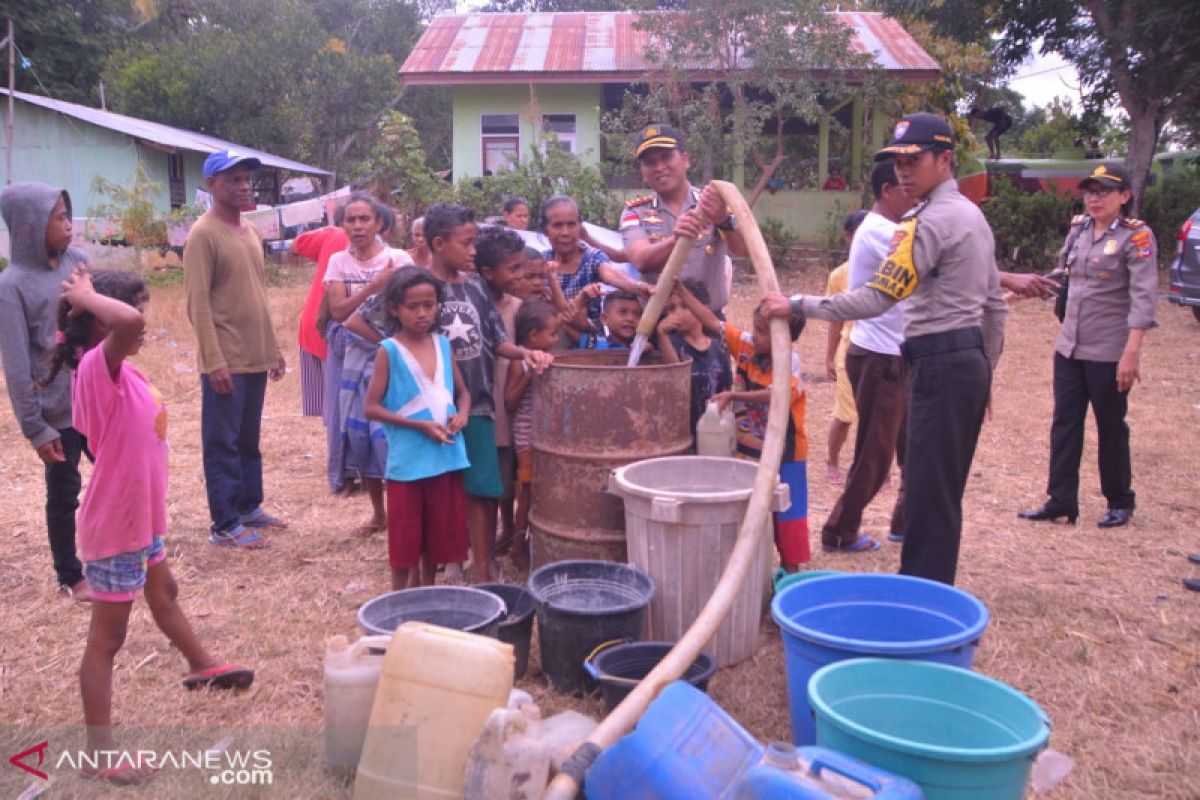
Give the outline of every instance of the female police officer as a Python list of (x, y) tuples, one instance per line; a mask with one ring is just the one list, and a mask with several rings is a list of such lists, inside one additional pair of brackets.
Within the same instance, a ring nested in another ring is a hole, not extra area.
[(1065, 518), (1070, 524), (1077, 520), (1079, 472), (1087, 407), (1091, 405), (1097, 422), (1101, 487), (1109, 509), (1097, 524), (1103, 528), (1127, 525), (1135, 505), (1130, 463), (1129, 430), (1125, 420), (1128, 392), (1139, 377), (1140, 352), (1146, 330), (1155, 326), (1154, 313), (1157, 291), (1156, 247), (1153, 233), (1144, 222), (1126, 217), (1131, 198), (1129, 174), (1123, 167), (1100, 165), (1080, 184), (1087, 213), (1075, 218), (1060, 255), (1058, 271), (1070, 276), (1065, 313), (1055, 348), (1053, 389), (1055, 402), (1051, 432), (1051, 452), (1047, 502), (1039, 509), (1019, 512), (1021, 518), (1037, 521)]

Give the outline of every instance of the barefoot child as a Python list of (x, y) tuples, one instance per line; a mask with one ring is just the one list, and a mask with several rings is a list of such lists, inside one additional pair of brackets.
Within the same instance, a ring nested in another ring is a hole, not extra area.
[[(183, 682), (186, 687), (247, 688), (254, 679), (252, 670), (218, 662), (200, 643), (176, 600), (179, 591), (165, 560), (167, 461), (167, 413), (155, 388), (125, 358), (137, 354), (143, 342), (145, 322), (141, 312), (149, 296), (142, 280), (132, 273), (99, 270), (92, 276), (78, 272), (63, 283), (64, 292), (58, 320), (61, 337), (51, 362), (51, 381), (64, 366), (74, 370), (72, 385), (74, 426), (88, 439), (96, 461), (78, 517), (78, 540), (95, 603), (79, 674), (89, 752), (113, 750), (111, 703), (114, 658), (123, 644), (134, 597), (142, 591), (157, 625), (188, 661), (189, 674)], [(138, 764), (122, 764), (106, 769), (83, 769), (83, 777), (119, 784), (138, 783), (151, 779), (155, 772)]]
[(394, 589), (433, 584), (435, 565), (463, 562), (467, 557), (467, 528), (462, 470), (469, 466), (463, 438), (457, 434), (466, 426), (472, 398), (452, 357), (449, 338), (433, 333), (444, 297), (441, 285), (424, 269), (407, 266), (391, 276), (384, 299), (398, 331), (380, 344), (364, 406), (367, 417), (382, 424), (388, 440), (387, 491), (389, 561)]
[(732, 384), (732, 373), (729, 355), (721, 336), (710, 337), (706, 334), (698, 314), (716, 323), (716, 319), (709, 309), (709, 296), (705, 284), (691, 278), (677, 283), (664, 305), (664, 314), (657, 327), (659, 347), (665, 361), (672, 364), (686, 357), (691, 359), (690, 426), (694, 443), (697, 425), (713, 395), (730, 390)]
[[(723, 331), (726, 345), (735, 362), (735, 389), (714, 395), (722, 409), (734, 403), (737, 414), (737, 441), (739, 454), (760, 458), (766, 429), (772, 372), (770, 332), (761, 305), (754, 311), (752, 332), (743, 331), (729, 323), (719, 323), (713, 314), (704, 322), (709, 331), (718, 328)], [(801, 381), (800, 358), (793, 350), (791, 357), (791, 391), (786, 438), (780, 466), (780, 480), (789, 485), (791, 500), (789, 509), (774, 515), (775, 540), (783, 568), (789, 572), (797, 572), (800, 564), (811, 560), (807, 515), (807, 475), (806, 471), (807, 441), (804, 428), (806, 397)], [(803, 328), (803, 321), (792, 322), (790, 333), (793, 343)]]
[[(527, 531), (531, 496), (532, 464), (531, 438), (533, 397), (532, 388), (533, 372), (522, 362), (512, 361), (509, 366), (503, 401), (512, 416), (512, 435), (517, 464), (516, 491), (514, 561), (520, 570), (527, 570), (529, 566)], [(521, 304), (516, 317), (516, 343), (527, 349), (548, 352), (558, 340), (560, 318), (554, 307), (540, 298), (531, 297)]]

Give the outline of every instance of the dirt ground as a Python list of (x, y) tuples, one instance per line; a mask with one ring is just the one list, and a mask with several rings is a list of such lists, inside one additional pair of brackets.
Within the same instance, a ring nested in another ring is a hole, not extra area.
[[(993, 616), (976, 659), (976, 668), (1027, 693), (1045, 708), (1053, 723), (1051, 746), (1076, 760), (1076, 769), (1048, 798), (1194, 798), (1200, 795), (1200, 598), (1182, 588), (1180, 577), (1200, 574), (1185, 555), (1200, 551), (1197, 436), (1200, 419), (1200, 327), (1188, 313), (1163, 302), (1144, 354), (1143, 383), (1135, 388), (1129, 409), (1138, 510), (1130, 528), (1104, 532), (1093, 525), (1104, 509), (1095, 469), (1095, 432), (1089, 428), (1082, 472), (1082, 516), (1077, 527), (1022, 522), (1014, 513), (1042, 502), (1047, 465), (1052, 341), (1057, 327), (1048, 304), (1032, 300), (1015, 306), (1009, 318), (1006, 350), (995, 383), (994, 417), (984, 428), (967, 493), (959, 585), (985, 601)], [(206, 747), (224, 738), (234, 749), (269, 740), (274, 744), (274, 788), (220, 788), (165, 774), (145, 789), (102, 788), (81, 782), (70, 769), (56, 769), (52, 797), (268, 796), (343, 797), (347, 785), (323, 773), (319, 760), (324, 640), (333, 633), (356, 634), (355, 612), (363, 602), (388, 589), (385, 539), (356, 540), (347, 531), (368, 515), (365, 496), (334, 500), (325, 488), (323, 430), (318, 419), (301, 417), (296, 369), (268, 390), (263, 439), (267, 506), (292, 522), (266, 552), (232, 552), (210, 546), (199, 450), (199, 384), (180, 286), (155, 290), (149, 309), (148, 343), (137, 362), (168, 399), (171, 431), (170, 560), (187, 614), (213, 651), (258, 669), (255, 687), (240, 696), (185, 692), (179, 685), (185, 666), (138, 603), (115, 670), (114, 716), (127, 743), (142, 724), (160, 747), (189, 733)], [(8, 412), (0, 415), (0, 532), (8, 552), (0, 563), (0, 745), (6, 758), (47, 738), (50, 756), (78, 738), (81, 713), (76, 674), (90, 614), (56, 593), (44, 529), (42, 468)], [(762, 623), (761, 646), (754, 659), (718, 673), (710, 688), (712, 696), (759, 738), (789, 738), (784, 664), (777, 627), (767, 617)], [(834, 386), (820, 377), (826, 326), (814, 321), (799, 340), (809, 393), (810, 519), (815, 535), (837, 496), (822, 469)], [(296, 366), (295, 326), (311, 269), (302, 269), (271, 292), (274, 316), (292, 368)], [(894, 572), (899, 562), (896, 544), (870, 555), (816, 555), (813, 568)], [(599, 703), (555, 696), (537, 674), (536, 659), (521, 687), (532, 692), (548, 713), (568, 707), (599, 714)], [(883, 536), (893, 494), (887, 489), (868, 510), (865, 529)], [(13, 797), (30, 776), (5, 763), (0, 769), (0, 792)], [(785, 274), (784, 289), (822, 290), (824, 274)], [(746, 324), (756, 292), (739, 283), (732, 319)], [(841, 456), (848, 464), (853, 439)]]

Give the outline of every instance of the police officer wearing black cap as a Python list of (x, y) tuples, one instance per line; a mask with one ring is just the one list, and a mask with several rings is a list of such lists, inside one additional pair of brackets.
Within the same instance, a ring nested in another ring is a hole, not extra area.
[(1053, 386), (1055, 403), (1051, 432), (1051, 452), (1046, 504), (1035, 510), (1019, 512), (1020, 517), (1038, 522), (1063, 517), (1073, 523), (1078, 515), (1078, 486), (1087, 409), (1090, 404), (1097, 424), (1100, 483), (1109, 509), (1097, 524), (1103, 528), (1127, 525), (1134, 510), (1128, 425), (1125, 421), (1128, 393), (1139, 376), (1142, 341), (1146, 330), (1155, 327), (1154, 314), (1158, 288), (1156, 246), (1152, 230), (1143, 222), (1126, 216), (1132, 196), (1129, 173), (1121, 166), (1100, 165), (1080, 184), (1087, 213), (1076, 217), (1059, 256), (1058, 272), (1069, 275), (1063, 322), (1055, 345)]
[(780, 295), (767, 295), (767, 315), (803, 314), (825, 320), (848, 320), (876, 316), (905, 298), (903, 353), (909, 384), (904, 537), (900, 573), (954, 584), (962, 526), (962, 498), (989, 398), (992, 376), (1002, 348), (1006, 305), (995, 260), (993, 235), (979, 208), (959, 192), (953, 172), (953, 138), (946, 120), (929, 113), (908, 115), (896, 124), (890, 143), (875, 158), (893, 158), (899, 184), (906, 194), (921, 201), (899, 224), (888, 255), (872, 279), (855, 291), (827, 297), (794, 296), (789, 303)]
[(748, 250), (731, 214), (717, 191), (711, 184), (701, 190), (691, 186), (687, 176), (690, 160), (682, 133), (671, 125), (651, 124), (638, 133), (635, 155), (643, 180), (654, 193), (628, 201), (619, 223), (625, 250), (630, 260), (641, 272), (653, 274), (663, 269), (679, 235), (697, 240), (682, 268), (680, 278), (695, 278), (705, 284), (713, 310), (719, 311), (727, 304), (729, 293), (725, 273), (727, 255), (746, 256)]

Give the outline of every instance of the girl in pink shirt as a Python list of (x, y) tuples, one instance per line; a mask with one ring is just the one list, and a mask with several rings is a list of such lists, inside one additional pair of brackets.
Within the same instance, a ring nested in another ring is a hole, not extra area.
[(87, 439), (96, 461), (78, 516), (78, 539), (85, 572), (94, 590), (91, 622), (80, 669), (80, 682), (87, 733), (87, 751), (96, 754), (97, 765), (81, 767), (82, 777), (120, 784), (141, 783), (155, 776), (153, 769), (126, 761), (106, 766), (102, 751), (115, 751), (111, 728), (112, 664), (125, 639), (132, 602), (140, 589), (158, 626), (187, 659), (190, 672), (183, 682), (188, 687), (246, 688), (253, 680), (252, 670), (219, 662), (202, 647), (176, 600), (178, 589), (165, 560), (167, 460), (167, 417), (161, 398), (143, 374), (124, 359), (137, 353), (145, 339), (142, 310), (149, 297), (143, 281), (131, 272), (97, 271), (91, 275), (78, 271), (63, 283), (64, 292), (58, 315), (59, 341), (51, 363), (51, 378), (65, 365), (72, 370), (73, 424)]

